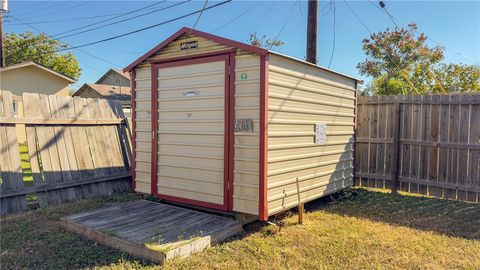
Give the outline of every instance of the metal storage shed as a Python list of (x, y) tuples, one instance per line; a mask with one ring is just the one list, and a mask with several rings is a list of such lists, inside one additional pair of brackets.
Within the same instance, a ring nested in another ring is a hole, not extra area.
[(269, 216), (297, 206), (299, 201), (307, 202), (353, 185), (353, 162), (356, 88), (360, 80), (294, 58), (189, 28), (183, 28), (142, 56), (123, 70), (131, 72), (132, 84), (132, 107), (134, 146), (133, 187), (135, 192), (150, 194), (166, 200), (224, 211), (244, 213), (258, 216), (259, 220), (267, 220)]

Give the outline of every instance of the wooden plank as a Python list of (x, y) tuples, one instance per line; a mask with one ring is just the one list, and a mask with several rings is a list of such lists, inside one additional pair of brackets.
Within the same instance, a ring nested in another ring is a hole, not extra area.
[[(440, 122), (440, 106), (438, 103), (440, 99), (440, 96), (434, 95), (431, 101), (432, 103), (430, 111), (430, 131), (428, 135), (428, 141), (434, 144), (438, 144), (440, 131), (439, 132)], [(429, 162), (428, 169), (428, 175), (426, 179), (430, 181), (438, 182), (438, 168), (439, 156), (438, 147), (429, 147), (428, 162)], [(441, 197), (443, 191), (434, 185), (430, 185), (428, 189), (428, 195), (432, 196)]]
[(399, 138), (402, 133), (402, 126), (403, 122), (401, 120), (401, 107), (400, 103), (394, 103), (391, 116), (390, 121), (392, 128), (391, 134), (393, 142), (390, 153), (390, 162), (392, 185), (392, 193), (397, 193), (400, 186), (398, 181), (400, 161), (400, 149)]
[[(79, 180), (81, 177), (79, 170), (74, 144), (76, 143), (72, 134), (72, 129), (69, 125), (61, 128), (62, 133), (62, 137), (65, 143), (66, 157), (70, 169), (69, 173), (71, 177), (65, 181), (67, 182), (73, 182)], [(75, 116), (73, 105), (73, 101), (72, 97), (60, 96), (55, 96), (56, 101), (57, 105), (57, 110), (56, 114), (57, 119), (67, 119)], [(80, 198), (84, 198), (82, 187), (74, 187), (69, 190), (71, 197), (79, 199)]]
[[(461, 95), (460, 100), (462, 105), (459, 105), (459, 135), (458, 142), (468, 144), (469, 142), (470, 116), (470, 95)], [(466, 149), (458, 149), (457, 166), (457, 184), (460, 186), (466, 186), (468, 177), (468, 157), (469, 151)], [(457, 199), (465, 201), (467, 198), (467, 192), (460, 189), (457, 192)]]
[[(450, 95), (440, 96), (440, 104), (442, 104), (440, 107), (440, 120), (439, 118), (440, 127), (439, 132), (440, 130), (439, 141), (441, 143), (449, 143), (449, 118), (450, 105), (445, 105), (446, 102), (450, 100)], [(443, 183), (447, 183), (448, 164), (449, 150), (444, 148), (438, 148), (438, 155), (439, 156), (438, 163), (438, 182)], [(445, 189), (441, 187), (441, 198), (445, 197)]]
[[(112, 162), (112, 168), (113, 172), (120, 172), (125, 171), (125, 167), (124, 158), (121, 148), (122, 139), (119, 135), (119, 129), (114, 126), (102, 126), (104, 133), (109, 139), (106, 141), (108, 149), (110, 149), (110, 158)], [(103, 99), (97, 101), (99, 106), (100, 117), (107, 119), (113, 119), (116, 117), (108, 101)]]
[[(70, 168), (70, 164), (67, 151), (67, 144), (73, 142), (67, 142), (65, 136), (64, 137), (66, 126), (52, 126), (55, 135), (57, 150), (56, 156), (58, 156), (59, 161), (61, 169), (62, 182), (71, 182), (73, 178), (71, 174), (72, 169)], [(53, 95), (49, 95), (48, 99), (50, 114), (51, 119), (57, 119), (61, 118), (59, 110), (61, 109), (57, 101), (57, 97)], [(64, 202), (72, 200), (76, 198), (75, 189), (64, 189), (64, 196), (61, 202)]]
[[(431, 107), (430, 100), (430, 96), (427, 95), (419, 96), (422, 101), (421, 108), (421, 113), (419, 118), (421, 123), (420, 140), (424, 141), (428, 141), (429, 137), (428, 135), (430, 132), (430, 111)], [(429, 163), (428, 148), (421, 146), (419, 148), (419, 169), (418, 167), (419, 174), (418, 179), (428, 179), (428, 167)], [(419, 193), (427, 196), (428, 190), (428, 186), (424, 185), (419, 185)]]
[(56, 126), (61, 125), (66, 125), (70, 126), (75, 125), (83, 126), (87, 125), (92, 126), (96, 126), (100, 125), (101, 126), (110, 125), (114, 126), (121, 125), (126, 125), (126, 119), (62, 119), (46, 118), (42, 119), (28, 118), (6, 117), (0, 117), (0, 124), (15, 124), (38, 125), (52, 125)]
[[(470, 124), (468, 140), (469, 140), (469, 144), (480, 144), (480, 95), (478, 94), (476, 95), (471, 95), (469, 103), (471, 104), (470, 111)], [(470, 149), (468, 153), (468, 177), (466, 182), (467, 186), (476, 187), (480, 187), (480, 149)], [(480, 192), (469, 192), (467, 195), (467, 200), (474, 202), (480, 202)]]
[[(410, 139), (411, 137), (412, 108), (412, 104), (402, 104), (401, 109), (401, 121), (402, 119), (401, 128), (400, 139)], [(410, 164), (411, 160), (410, 157), (411, 155), (410, 146), (408, 145), (401, 144), (402, 155), (401, 158), (401, 172), (399, 176), (406, 177), (410, 177)], [(399, 183), (399, 189), (403, 191), (409, 191), (409, 187), (408, 183)], [(407, 100), (407, 96), (399, 96), (399, 101), (403, 101)]]
[[(76, 147), (77, 159), (82, 176), (82, 178), (85, 178), (94, 176), (98, 176), (97, 172), (98, 160), (100, 158), (98, 155), (98, 150), (96, 144), (96, 139), (92, 127), (75, 127), (74, 132), (76, 134), (81, 134), (81, 136), (75, 137), (78, 141), (78, 149)], [(78, 97), (73, 97), (74, 108), (75, 110), (75, 114), (78, 119), (88, 119), (90, 118), (86, 102), (86, 99)], [(91, 189), (89, 193), (92, 193)]]
[[(460, 107), (458, 104), (460, 100), (460, 95), (451, 95), (450, 98), (455, 104), (450, 104), (450, 113), (448, 130), (450, 143), (459, 143)], [(448, 165), (447, 182), (452, 185), (458, 185), (458, 149), (449, 149), (448, 161)], [(453, 199), (457, 199), (457, 191), (452, 189), (447, 189), (445, 193), (446, 198)]]
[[(372, 105), (369, 110), (370, 114), (370, 118), (369, 125), (370, 123), (369, 133), (369, 137), (372, 138), (378, 138), (378, 105)], [(369, 168), (368, 170), (369, 174), (377, 174), (376, 170), (377, 150), (377, 145), (375, 144), (369, 144)], [(375, 179), (369, 179), (368, 184), (369, 187), (375, 187)], [(373, 101), (377, 101), (378, 100), (378, 96), (375, 96), (371, 97)]]
[[(378, 134), (377, 139), (386, 139), (386, 127), (387, 123), (386, 122), (387, 106), (382, 103), (378, 105)], [(385, 155), (386, 147), (386, 143), (384, 144), (378, 144), (377, 148), (376, 171), (377, 174), (385, 174), (385, 165), (386, 153)], [(385, 183), (384, 179), (376, 179), (376, 183), (375, 187), (380, 188), (385, 188)], [(379, 99), (380, 102), (386, 102), (386, 96), (380, 96)]]
[(81, 186), (103, 182), (113, 181), (131, 177), (131, 172), (126, 172), (120, 174), (114, 175), (94, 177), (88, 179), (80, 180), (72, 182), (67, 182), (52, 184), (47, 184), (40, 186), (26, 188), (14, 190), (4, 191), (1, 193), (0, 198), (5, 198), (33, 193), (39, 193), (67, 188)]
[[(0, 194), (13, 190), (23, 189), (23, 180), (20, 162), (19, 149), (14, 125), (0, 125), (0, 175), (1, 181), (0, 190)], [(25, 210), (26, 208), (26, 200), (25, 196), (18, 196), (13, 198), (3, 199), (1, 200), (0, 215), (5, 215)], [(12, 94), (7, 91), (0, 91), (0, 116), (13, 117), (13, 103)]]

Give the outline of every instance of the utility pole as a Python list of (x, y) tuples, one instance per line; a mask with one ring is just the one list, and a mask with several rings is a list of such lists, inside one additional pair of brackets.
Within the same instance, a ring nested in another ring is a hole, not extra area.
[(318, 8), (318, 4), (317, 0), (308, 0), (308, 6), (307, 29), (307, 34), (306, 57), (306, 61), (315, 64), (317, 63), (317, 51), (316, 53), (317, 45), (317, 36)]
[(0, 0), (0, 68), (6, 67), (5, 66), (5, 60), (4, 43), (3, 24), (3, 12), (8, 10), (8, 0)]

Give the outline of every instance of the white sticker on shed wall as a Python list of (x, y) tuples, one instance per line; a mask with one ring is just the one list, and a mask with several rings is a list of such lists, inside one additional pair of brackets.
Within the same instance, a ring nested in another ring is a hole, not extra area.
[(316, 123), (315, 128), (315, 144), (325, 144), (327, 141), (326, 130), (327, 132), (327, 127), (326, 123)]

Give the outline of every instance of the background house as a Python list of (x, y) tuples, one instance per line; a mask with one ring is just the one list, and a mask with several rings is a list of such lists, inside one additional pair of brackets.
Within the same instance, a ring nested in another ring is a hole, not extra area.
[[(0, 89), (10, 91), (14, 96), (14, 104), (13, 104), (15, 116), (23, 117), (23, 107), (21, 98), (24, 92), (37, 93), (51, 95), (57, 95), (66, 96), (70, 95), (71, 84), (76, 82), (74, 79), (33, 61), (31, 61), (5, 67), (0, 69)], [(17, 136), (20, 143), (24, 143), (26, 139), (24, 125), (17, 124)]]
[(86, 83), (79, 88), (79, 90), (72, 95), (87, 98), (102, 98), (116, 100), (120, 101), (124, 110), (125, 116), (130, 116), (131, 108), (131, 99), (130, 78), (128, 74), (116, 69), (111, 68), (102, 76), (94, 83)]

